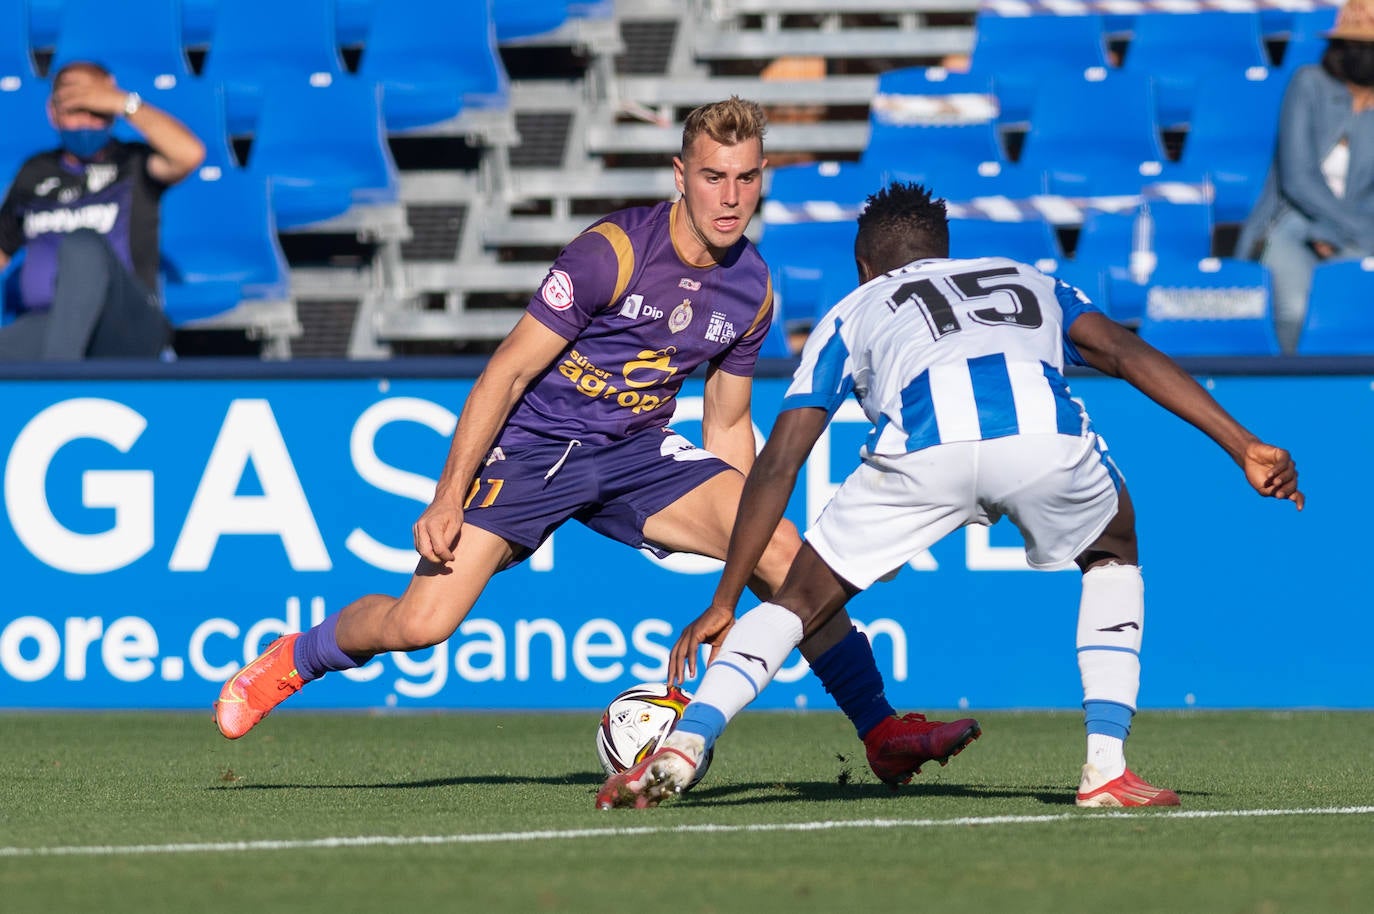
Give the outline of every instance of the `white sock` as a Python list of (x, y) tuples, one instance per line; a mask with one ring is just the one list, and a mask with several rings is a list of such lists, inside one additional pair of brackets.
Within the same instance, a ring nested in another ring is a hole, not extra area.
[(1077, 648), (1085, 702), (1097, 701), (1111, 702), (1135, 711), (1140, 678), (1140, 651), (1144, 618), (1143, 583), (1138, 565), (1106, 565), (1090, 569), (1083, 577), (1077, 633)]
[(1087, 763), (1091, 765), (1109, 781), (1121, 776), (1126, 770), (1124, 755), (1124, 741), (1104, 734), (1089, 734), (1087, 738)]
[[(792, 612), (772, 603), (764, 603), (740, 617), (727, 636), (717, 657), (708, 667), (678, 728), (704, 736), (708, 748), (722, 729), (771, 681), (788, 655), (801, 641), (803, 630), (801, 620)], [(713, 709), (717, 714), (706, 716), (707, 709)]]

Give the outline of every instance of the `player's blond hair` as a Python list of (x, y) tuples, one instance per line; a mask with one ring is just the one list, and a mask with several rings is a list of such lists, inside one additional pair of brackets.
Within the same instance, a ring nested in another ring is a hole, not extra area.
[(761, 145), (767, 126), (767, 119), (763, 109), (758, 103), (732, 96), (728, 99), (698, 107), (689, 113), (683, 124), (682, 143), (682, 157), (685, 161), (688, 149), (699, 136), (704, 134), (721, 145), (734, 146), (752, 139), (758, 139)]

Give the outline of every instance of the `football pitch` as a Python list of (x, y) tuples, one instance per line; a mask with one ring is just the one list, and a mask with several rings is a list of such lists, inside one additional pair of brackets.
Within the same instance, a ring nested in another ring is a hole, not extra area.
[(694, 912), (911, 911), (1126, 914), (1130, 912), (1369, 912), (1374, 903), (1374, 715), (1358, 712), (1144, 712), (1137, 718), (1130, 750), (1131, 766), (1149, 780), (1179, 791), (1182, 810), (1081, 811), (1071, 803), (1083, 746), (1080, 715), (1069, 713), (979, 713), (985, 735), (944, 769), (932, 763), (913, 783), (893, 794), (869, 773), (851, 727), (836, 713), (744, 713), (722, 740), (708, 776), (692, 793), (654, 810), (596, 811), (592, 798), (603, 779), (593, 749), (593, 714), (502, 713), (350, 715), (279, 712), (238, 743), (219, 738), (207, 712), (198, 714), (0, 714), (0, 912), (225, 912), (638, 911)]

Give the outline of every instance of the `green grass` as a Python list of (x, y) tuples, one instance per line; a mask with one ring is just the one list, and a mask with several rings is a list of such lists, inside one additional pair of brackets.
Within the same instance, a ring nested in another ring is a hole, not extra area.
[[(596, 811), (592, 799), (602, 779), (594, 756), (591, 715), (480, 714), (371, 716), (292, 714), (288, 710), (236, 743), (219, 738), (206, 714), (6, 714), (0, 726), (0, 912), (214, 912), (645, 911), (692, 912), (911, 911), (1125, 914), (1144, 911), (1276, 914), (1374, 911), (1374, 814), (1186, 818), (1156, 809), (1114, 815), (1071, 805), (1083, 743), (1078, 714), (980, 714), (985, 736), (944, 769), (934, 765), (895, 796), (870, 775), (849, 725), (835, 713), (744, 713), (721, 743), (708, 779), (680, 801), (647, 811)], [(1364, 713), (1142, 713), (1131, 746), (1132, 767), (1152, 781), (1178, 789), (1186, 811), (1317, 809), (1374, 805), (1374, 718)], [(317, 839), (360, 836), (441, 836), (445, 843), (208, 851), (18, 854), (12, 850)], [(520, 840), (462, 842), (454, 836), (529, 833)], [(781, 830), (784, 823), (852, 823), (851, 827)], [(883, 825), (1012, 816), (1014, 821)]]

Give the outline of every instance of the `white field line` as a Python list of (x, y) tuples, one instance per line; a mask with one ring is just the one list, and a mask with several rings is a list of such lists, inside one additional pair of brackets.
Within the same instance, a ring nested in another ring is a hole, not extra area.
[[(423, 836), (371, 836), (333, 837), (303, 840), (265, 840), (203, 843), (26, 847), (0, 846), (0, 859), (60, 856), (129, 856), (163, 854), (228, 853), (287, 850), (508, 843), (712, 833), (802, 832), (847, 829), (878, 829), (1016, 825), (1073, 822), (1085, 823), (1109, 817), (1146, 821), (1133, 812), (1104, 812), (919, 819), (824, 820), (811, 822), (740, 825), (692, 825), (625, 827)], [(1318, 808), (1227, 810), (1191, 810), (1150, 814), (1147, 821), (1374, 814), (1374, 806)]]

